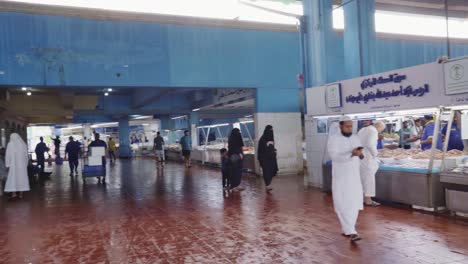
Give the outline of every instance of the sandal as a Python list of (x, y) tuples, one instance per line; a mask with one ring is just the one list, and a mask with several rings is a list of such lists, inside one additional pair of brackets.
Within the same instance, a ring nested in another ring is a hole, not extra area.
[(353, 243), (357, 242), (363, 239), (359, 236), (360, 235), (355, 234), (348, 236), (350, 237), (350, 241)]
[(364, 202), (365, 206), (374, 207), (380, 206), (381, 204), (377, 202), (373, 201), (370, 203), (365, 203)]

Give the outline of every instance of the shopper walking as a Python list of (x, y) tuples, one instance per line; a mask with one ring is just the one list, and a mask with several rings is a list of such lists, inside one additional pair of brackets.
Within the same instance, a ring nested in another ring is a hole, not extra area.
[(360, 162), (364, 157), (361, 143), (359, 137), (352, 134), (353, 128), (353, 123), (349, 117), (341, 117), (338, 128), (336, 122), (330, 129), (330, 133), (327, 145), (328, 152), (332, 161), (332, 191), (334, 208), (340, 222), (342, 229), (343, 235), (350, 238), (351, 242), (355, 242), (361, 240), (355, 228), (359, 212), (363, 207), (363, 194), (360, 176)]
[(74, 142), (74, 137), (70, 136), (69, 141), (66, 146), (65, 151), (65, 160), (68, 160), (70, 169), (70, 176), (73, 176), (74, 172), (77, 176), (78, 175), (79, 155), (79, 154), (81, 150), (81, 146), (79, 142), (75, 141)]
[(154, 142), (153, 147), (154, 148), (157, 160), (158, 168), (160, 164), (162, 168), (164, 168), (165, 156), (164, 149), (164, 145), (165, 143), (163, 138), (160, 134), (160, 132), (157, 132), (157, 136), (154, 138)]
[(242, 137), (241, 132), (238, 128), (234, 128), (231, 132), (228, 141), (228, 151), (230, 162), (231, 174), (231, 184), (230, 188), (234, 191), (243, 191), (244, 189), (240, 187), (242, 175), (243, 163), (244, 156), (243, 155), (243, 147), (244, 145)]
[(185, 166), (186, 168), (190, 168), (191, 166), (191, 157), (192, 143), (190, 135), (188, 130), (186, 130), (184, 131), (184, 135), (180, 140), (180, 144), (182, 149), (182, 153), (184, 160)]
[(115, 163), (116, 159), (116, 154), (115, 156), (116, 148), (116, 142), (110, 137), (107, 144), (108, 144), (108, 150), (110, 162), (111, 164), (114, 163)]
[(371, 199), (376, 195), (375, 179), (375, 175), (378, 170), (378, 163), (377, 158), (378, 152), (377, 147), (378, 135), (385, 129), (385, 125), (382, 121), (378, 121), (373, 125), (368, 126), (361, 129), (358, 134), (362, 144), (364, 157), (360, 164), (360, 173), (361, 179), (364, 195), (364, 201), (365, 205), (370, 206), (379, 206), (380, 204)]
[(273, 178), (277, 173), (278, 171), (277, 156), (275, 146), (273, 128), (271, 125), (267, 125), (264, 130), (264, 132), (258, 143), (258, 152), (257, 157), (260, 165), (262, 169), (264, 181), (265, 183), (266, 189), (269, 193), (272, 189), (270, 186)]
[(61, 141), (59, 136), (56, 136), (56, 138), (50, 138), (53, 140), (54, 144), (54, 154), (56, 155), (56, 159), (60, 159), (60, 149)]
[(45, 167), (45, 153), (49, 152), (50, 149), (47, 146), (44, 142), (44, 141), (43, 137), (40, 137), (40, 143), (37, 144), (35, 150), (36, 158), (38, 167), (40, 167), (41, 173), (41, 177), (44, 173)]
[(27, 146), (21, 137), (16, 133), (12, 133), (10, 136), (10, 140), (7, 146), (5, 158), (5, 167), (8, 168), (8, 173), (7, 180), (5, 186), (5, 193), (11, 193), (11, 198), (19, 197), (21, 200), (23, 197), (23, 192), (31, 190), (30, 189), (28, 174), (27, 168), (29, 161)]

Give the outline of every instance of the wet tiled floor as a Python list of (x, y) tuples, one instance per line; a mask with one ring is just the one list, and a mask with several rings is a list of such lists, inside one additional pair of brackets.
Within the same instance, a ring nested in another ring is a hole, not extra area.
[(232, 194), (228, 197), (223, 195), (219, 171), (196, 166), (189, 171), (179, 164), (170, 164), (163, 170), (156, 170), (152, 160), (122, 160), (108, 170), (110, 175), (106, 184), (98, 184), (95, 179), (90, 179), (83, 185), (81, 179), (71, 180), (67, 173), (67, 166), (56, 168), (51, 180), (42, 186), (36, 185), (23, 201), (8, 202), (4, 198), (0, 203), (0, 263), (204, 263), (426, 263), (468, 263), (468, 222), (401, 209), (385, 207), (367, 209), (360, 215), (358, 229), (365, 240), (356, 245), (352, 245), (340, 235), (340, 229), (331, 204), (331, 197), (315, 189), (304, 187), (302, 177), (282, 176), (274, 179), (274, 192), (266, 195), (261, 179), (253, 176), (244, 176), (245, 192)]

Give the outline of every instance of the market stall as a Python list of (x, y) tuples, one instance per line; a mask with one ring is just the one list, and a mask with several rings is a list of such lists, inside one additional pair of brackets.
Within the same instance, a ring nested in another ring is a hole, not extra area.
[(255, 171), (255, 161), (254, 140), (251, 133), (252, 129), (253, 120), (243, 119), (233, 124), (227, 123), (218, 124), (206, 126), (201, 126), (197, 127), (197, 130), (199, 138), (199, 145), (195, 147), (192, 153), (192, 159), (201, 163), (204, 164), (216, 166), (220, 166), (221, 159), (220, 150), (223, 148), (228, 148), (228, 139), (230, 131), (234, 127), (240, 128), (244, 139), (244, 169), (248, 171)]
[[(444, 69), (451, 62), (427, 64), (349, 80), (308, 89), (308, 107), (308, 116), (306, 120), (306, 133), (309, 180), (310, 184), (322, 187), (328, 192), (331, 188), (331, 166), (326, 149), (328, 134), (328, 127), (344, 113), (356, 121), (354, 127), (357, 132), (361, 120), (380, 120), (386, 123), (386, 130), (381, 139), (382, 148), (379, 152), (380, 165), (376, 177), (376, 195), (379, 199), (407, 204), (419, 209), (436, 210), (443, 208), (446, 203), (446, 198), (452, 198), (454, 193), (444, 191), (448, 188), (443, 182), (449, 175), (445, 173), (450, 167), (452, 172), (461, 165), (466, 155), (464, 151), (443, 149), (439, 146), (442, 140), (441, 131), (445, 126), (451, 127), (454, 106), (468, 104), (468, 88), (452, 93), (445, 82)], [(402, 142), (402, 131), (414, 126), (414, 121), (425, 116), (433, 116), (433, 120), (425, 120), (434, 124), (431, 131), (432, 145), (423, 149)], [(465, 193), (454, 199), (460, 202)]]

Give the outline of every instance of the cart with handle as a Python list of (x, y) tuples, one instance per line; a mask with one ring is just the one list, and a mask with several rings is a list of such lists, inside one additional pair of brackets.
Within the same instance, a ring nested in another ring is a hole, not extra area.
[(82, 171), (82, 179), (84, 183), (87, 178), (92, 177), (96, 177), (99, 181), (103, 180), (104, 183), (106, 177), (105, 158), (105, 147), (89, 147), (89, 151), (84, 153), (83, 152)]

